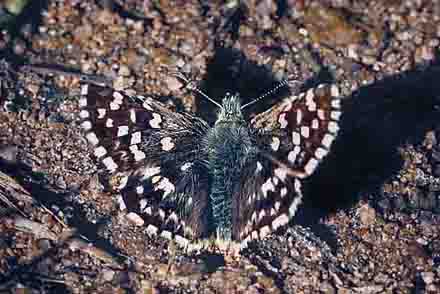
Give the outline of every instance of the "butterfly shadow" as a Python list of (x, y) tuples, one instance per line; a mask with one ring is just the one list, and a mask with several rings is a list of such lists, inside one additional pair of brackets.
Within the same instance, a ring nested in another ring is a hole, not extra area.
[(331, 247), (336, 248), (335, 239), (329, 239), (328, 231), (322, 229), (319, 220), (341, 209), (351, 208), (364, 195), (373, 196), (373, 200), (381, 194), (381, 188), (384, 183), (399, 172), (403, 164), (403, 159), (398, 153), (398, 147), (406, 143), (413, 144), (420, 144), (423, 140), (427, 131), (437, 128), (440, 115), (440, 84), (438, 80), (440, 69), (439, 65), (433, 65), (422, 70), (409, 71), (398, 75), (387, 77), (382, 80), (361, 88), (353, 93), (343, 101), (343, 113), (338, 137), (334, 144), (330, 153), (317, 170), (307, 181), (303, 209), (300, 209), (294, 221), (309, 227), (322, 238), (328, 242)]

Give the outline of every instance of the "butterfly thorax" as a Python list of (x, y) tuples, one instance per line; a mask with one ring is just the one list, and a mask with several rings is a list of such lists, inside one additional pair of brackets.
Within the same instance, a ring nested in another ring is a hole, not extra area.
[(226, 240), (237, 239), (232, 234), (234, 211), (236, 200), (232, 198), (239, 192), (239, 186), (242, 168), (245, 164), (246, 160), (252, 151), (252, 147), (249, 129), (240, 109), (240, 102), (238, 96), (226, 96), (214, 127), (207, 133), (208, 159), (208, 164), (210, 176), (210, 197), (209, 197), (213, 223), (215, 227), (211, 230), (216, 232), (217, 238)]

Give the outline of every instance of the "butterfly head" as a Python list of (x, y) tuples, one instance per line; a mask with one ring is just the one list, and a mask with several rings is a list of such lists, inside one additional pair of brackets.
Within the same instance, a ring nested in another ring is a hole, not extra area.
[(225, 97), (223, 99), (222, 103), (216, 124), (221, 123), (232, 123), (236, 122), (239, 123), (244, 122), (244, 118), (242, 113), (241, 108), (240, 98), (238, 93), (234, 95), (227, 93)]

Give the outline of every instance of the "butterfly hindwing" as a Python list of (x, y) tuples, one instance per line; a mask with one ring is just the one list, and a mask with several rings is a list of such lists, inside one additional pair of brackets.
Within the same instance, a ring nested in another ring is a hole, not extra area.
[(237, 215), (235, 229), (235, 234), (241, 242), (242, 247), (246, 246), (249, 240), (262, 239), (279, 228), (287, 224), (291, 217), (302, 200), (301, 181), (297, 178), (288, 175), (288, 168), (276, 165), (269, 159), (262, 156), (256, 161), (251, 162), (244, 169), (240, 185), (241, 187), (240, 192), (233, 196), (236, 201)]

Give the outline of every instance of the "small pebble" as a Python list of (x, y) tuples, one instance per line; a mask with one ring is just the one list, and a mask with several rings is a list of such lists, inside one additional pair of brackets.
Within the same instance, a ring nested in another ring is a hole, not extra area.
[(137, 214), (133, 212), (131, 212), (126, 215), (126, 218), (137, 226), (143, 226), (144, 224), (144, 220)]
[(362, 224), (366, 225), (370, 225), (374, 224), (376, 217), (376, 213), (375, 209), (371, 207), (367, 204), (366, 204), (362, 206), (361, 206), (358, 211), (360, 220)]
[(112, 281), (115, 275), (115, 272), (112, 270), (106, 269), (102, 271), (102, 276), (104, 280), (108, 282)]
[(426, 285), (432, 284), (434, 281), (435, 274), (432, 272), (423, 272), (422, 271), (421, 276), (423, 280)]

